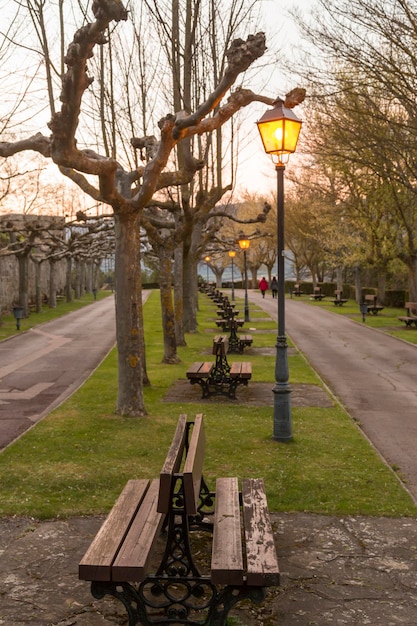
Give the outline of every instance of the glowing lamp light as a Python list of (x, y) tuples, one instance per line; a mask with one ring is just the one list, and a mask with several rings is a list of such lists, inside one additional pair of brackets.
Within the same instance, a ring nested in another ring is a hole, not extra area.
[(274, 103), (273, 108), (266, 111), (257, 123), (258, 128), (264, 148), (265, 153), (279, 156), (295, 152), (302, 123), (292, 110), (285, 107), (282, 99), (278, 98)]
[(250, 240), (241, 238), (238, 242), (239, 246), (242, 250), (245, 250), (249, 249), (250, 245)]

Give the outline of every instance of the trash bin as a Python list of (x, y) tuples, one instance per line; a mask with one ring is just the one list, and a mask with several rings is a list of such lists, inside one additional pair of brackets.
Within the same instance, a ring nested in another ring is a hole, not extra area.
[(17, 330), (20, 330), (20, 320), (24, 318), (24, 308), (19, 306), (15, 306), (14, 308), (13, 306), (13, 312), (16, 322), (16, 326)]
[(368, 310), (368, 305), (365, 303), (361, 303), (360, 305), (360, 309), (362, 316), (362, 321), (365, 322), (366, 322), (366, 317)]

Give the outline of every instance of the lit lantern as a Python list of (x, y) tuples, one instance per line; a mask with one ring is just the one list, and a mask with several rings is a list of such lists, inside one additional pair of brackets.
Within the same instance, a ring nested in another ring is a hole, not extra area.
[(295, 152), (301, 127), (302, 122), (294, 113), (291, 109), (285, 107), (282, 99), (278, 98), (274, 103), (274, 107), (266, 111), (257, 123), (258, 128), (263, 144), (265, 152), (269, 154), (274, 154), (279, 156)]

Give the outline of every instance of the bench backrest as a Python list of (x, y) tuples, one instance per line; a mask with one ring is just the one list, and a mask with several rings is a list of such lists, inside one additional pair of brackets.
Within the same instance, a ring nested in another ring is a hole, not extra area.
[(373, 294), (366, 294), (364, 300), (365, 298), (365, 301), (374, 303), (375, 305), (376, 303), (377, 296)]
[(316, 294), (320, 294), (321, 292), (321, 287), (314, 287), (314, 293)]
[(213, 340), (213, 343), (212, 354), (216, 356), (224, 356), (227, 354), (228, 346), (228, 340), (227, 336), (219, 336), (218, 338)]
[[(157, 511), (163, 513), (167, 513), (171, 510), (175, 488), (183, 488), (184, 507), (188, 515), (193, 515), (197, 513), (205, 446), (205, 438), (202, 414), (196, 415), (194, 422), (187, 422), (187, 415), (182, 414), (179, 418), (175, 434), (160, 474), (160, 484)], [(180, 470), (183, 458), (184, 462), (182, 473)]]
[(417, 303), (415, 302), (406, 302), (405, 306), (407, 309), (410, 315), (412, 314), (413, 315), (417, 314)]
[(184, 464), (183, 473), (183, 481), (185, 508), (187, 515), (195, 515), (198, 509), (200, 489), (205, 449), (205, 436), (203, 420), (203, 416), (199, 413), (195, 418), (186, 459)]

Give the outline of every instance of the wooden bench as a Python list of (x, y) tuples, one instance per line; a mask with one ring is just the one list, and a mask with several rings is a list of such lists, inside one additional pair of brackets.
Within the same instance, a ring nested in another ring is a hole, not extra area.
[(303, 292), (300, 288), (299, 284), (295, 284), (294, 287), (293, 294), (296, 296), (300, 296), (304, 293)]
[(211, 393), (210, 390), (209, 379), (214, 368), (214, 362), (194, 362), (187, 371), (186, 374), (187, 378), (189, 379), (191, 384), (199, 384), (202, 389), (202, 398), (210, 397)]
[(226, 306), (222, 308), (217, 310), (217, 314), (220, 320), (220, 318), (227, 319), (236, 317), (239, 313), (239, 310), (237, 310), (231, 305), (226, 305)]
[[(238, 335), (239, 348), (239, 352), (242, 353), (245, 347), (249, 347), (253, 344), (253, 339), (252, 335), (246, 334), (242, 335)], [(230, 353), (230, 348), (229, 351)]]
[(334, 298), (333, 302), (335, 306), (341, 306), (349, 300), (343, 298), (343, 294), (342, 290), (335, 290), (334, 294)]
[(221, 306), (224, 302), (226, 298), (227, 300), (227, 296), (225, 296), (218, 290), (216, 290), (212, 296), (211, 296), (213, 301)]
[[(198, 414), (193, 422), (189, 422), (186, 415), (181, 415), (159, 479), (152, 480), (140, 479), (129, 480), (79, 565), (79, 578), (91, 582), (91, 594), (99, 600), (108, 594), (121, 601), (127, 610), (130, 626), (141, 624), (208, 624), (225, 625), (229, 611), (238, 602), (245, 599), (260, 603), (266, 596), (266, 587), (279, 585), (279, 569), (272, 528), (262, 479), (243, 479), (240, 492), (237, 478), (217, 478), (215, 492), (209, 491), (202, 474), (205, 446), (203, 416)], [(162, 536), (161, 529), (167, 530)]]
[(232, 399), (236, 399), (236, 390), (239, 385), (243, 385), (247, 386), (252, 374), (252, 364), (249, 362), (234, 362), (229, 365), (227, 360), (228, 340), (226, 336), (221, 335), (215, 337), (213, 341), (213, 353), (216, 357), (215, 363), (207, 362), (194, 362), (185, 374), (192, 384), (199, 384), (202, 390), (202, 399), (215, 395), (225, 395)]
[(417, 303), (413, 302), (406, 302), (405, 307), (407, 310), (407, 315), (398, 317), (399, 320), (405, 322), (406, 326), (407, 327), (411, 327), (413, 323), (414, 323), (417, 328)]
[(221, 335), (216, 335), (213, 340), (213, 344), (221, 339), (228, 342), (227, 354), (241, 354), (246, 346), (250, 346), (253, 342), (253, 339), (251, 335), (238, 335), (232, 331), (231, 335), (228, 337)]
[(310, 296), (310, 299), (315, 300), (321, 301), (326, 296), (322, 293), (321, 288), (322, 287), (314, 287), (313, 292)]
[(228, 354), (233, 353), (243, 353), (245, 347), (252, 345), (253, 341), (252, 335), (247, 334), (243, 335), (238, 335), (237, 332), (238, 328), (238, 324), (233, 319), (230, 325), (230, 334), (228, 340)]
[(382, 305), (378, 305), (377, 302), (377, 296), (372, 294), (368, 294), (364, 296), (364, 302), (367, 306), (367, 312), (376, 315), (384, 308)]
[(220, 328), (224, 331), (230, 331), (234, 322), (240, 327), (244, 325), (244, 319), (240, 318), (232, 317), (228, 317), (230, 318), (216, 319), (216, 326)]

